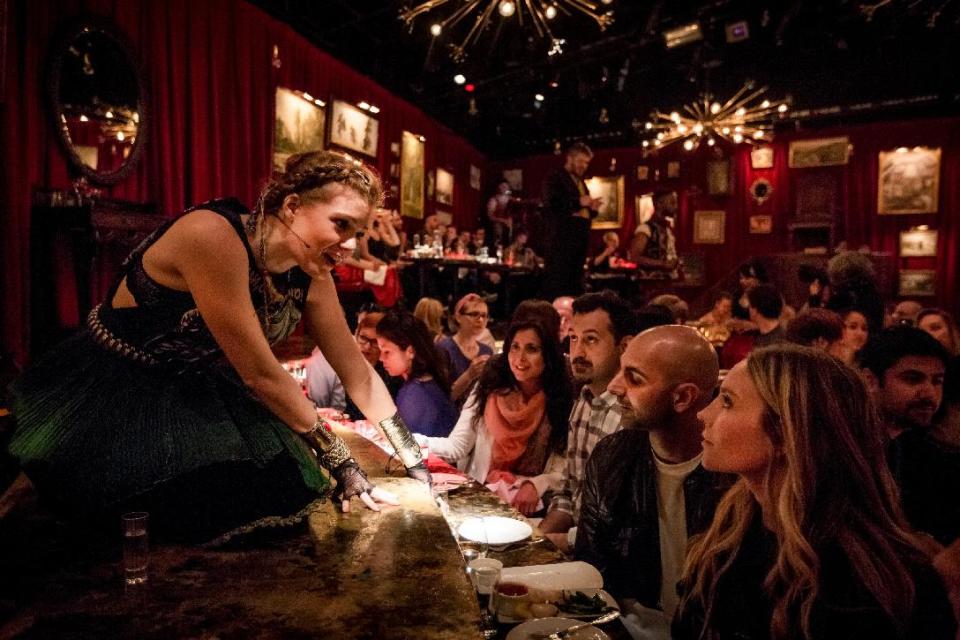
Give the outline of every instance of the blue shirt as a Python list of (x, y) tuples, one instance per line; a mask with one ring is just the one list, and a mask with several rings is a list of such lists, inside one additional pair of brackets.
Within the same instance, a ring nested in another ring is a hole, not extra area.
[(398, 412), (410, 431), (433, 437), (445, 437), (449, 435), (458, 417), (457, 408), (434, 380), (408, 379), (398, 391), (396, 401)]
[[(450, 380), (455, 381), (465, 372), (470, 365), (471, 361), (465, 356), (451, 336), (447, 336), (442, 339), (436, 344), (437, 348), (446, 354), (450, 365)], [(487, 345), (478, 341), (479, 347), (478, 356), (483, 355), (493, 355), (492, 349)]]

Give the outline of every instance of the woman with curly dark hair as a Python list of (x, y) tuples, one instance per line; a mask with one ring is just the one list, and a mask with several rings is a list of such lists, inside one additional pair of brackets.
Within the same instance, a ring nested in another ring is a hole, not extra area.
[(569, 415), (572, 404), (572, 385), (557, 334), (534, 320), (511, 323), (504, 342), (506, 352), (489, 360), (467, 401), (456, 425), (448, 438), (427, 438), (428, 446), (436, 454), (451, 461), (459, 461), (461, 467), (473, 478), (492, 486), (527, 516), (543, 508), (542, 497), (549, 490), (557, 489), (562, 479)]
[(389, 375), (402, 378), (404, 383), (397, 393), (396, 402), (400, 417), (416, 431), (423, 434), (440, 437), (448, 435), (457, 419), (457, 409), (448, 396), (450, 392), (449, 377), (444, 357), (434, 344), (432, 336), (424, 323), (408, 311), (390, 311), (377, 324), (377, 340), (380, 351), (380, 360)]

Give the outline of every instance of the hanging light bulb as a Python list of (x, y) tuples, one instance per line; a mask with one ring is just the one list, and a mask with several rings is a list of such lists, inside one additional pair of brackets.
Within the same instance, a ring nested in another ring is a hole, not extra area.
[(459, 73), (454, 76), (453, 80), (457, 85), (461, 85), (465, 84), (466, 80), (465, 76)]
[(684, 149), (687, 151), (691, 151), (694, 147), (694, 143), (692, 139), (687, 139), (683, 144)]
[(646, 130), (650, 130), (652, 129), (654, 125), (650, 122), (646, 122), (645, 125), (644, 124)]
[(736, 133), (733, 137), (734, 142), (738, 144), (742, 142), (743, 141), (743, 137), (740, 133)]
[(678, 123), (680, 122), (680, 116), (678, 112), (675, 111), (670, 113), (670, 118), (673, 122)]
[(787, 105), (785, 104), (780, 104), (778, 108), (778, 112), (781, 113), (785, 113), (788, 109)]
[(736, 110), (735, 114), (739, 117), (743, 117), (746, 113), (746, 109), (743, 107), (741, 107)]
[(721, 106), (718, 102), (714, 102), (710, 107), (710, 112), (715, 115), (716, 114), (721, 110)]
[(710, 137), (712, 138), (708, 138), (707, 142), (708, 146), (712, 146), (711, 147), (715, 145), (715, 142), (714, 138)]
[(442, 25), (438, 23), (433, 23), (430, 28), (430, 33), (435, 37), (440, 35), (442, 31)]
[(557, 8), (553, 5), (549, 5), (545, 10), (545, 15), (548, 20), (551, 20), (555, 18), (557, 14)]
[(765, 99), (766, 100), (763, 100), (761, 104), (761, 108), (765, 109), (770, 107), (770, 101)]
[(704, 131), (704, 127), (702, 123), (701, 122), (697, 122), (694, 126), (693, 128), (693, 132), (697, 135), (701, 135)]
[(501, 0), (499, 5), (498, 10), (501, 16), (506, 17), (510, 17), (515, 13), (516, 7), (512, 0)]
[(754, 132), (753, 137), (755, 139), (759, 140), (763, 138), (764, 137), (764, 133), (762, 130), (758, 130)]

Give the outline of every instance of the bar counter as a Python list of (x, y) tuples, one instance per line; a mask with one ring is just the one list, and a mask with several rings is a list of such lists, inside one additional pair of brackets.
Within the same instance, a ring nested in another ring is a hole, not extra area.
[(148, 584), (125, 591), (120, 562), (120, 523), (115, 540), (103, 544), (80, 538), (70, 526), (57, 521), (37, 505), (35, 493), (22, 476), (0, 513), (0, 637), (141, 638), (263, 638), (282, 637), (453, 640), (482, 638), (476, 595), (464, 571), (461, 554), (447, 524), (425, 486), (407, 478), (384, 476), (386, 456), (373, 444), (350, 431), (340, 432), (364, 467), (379, 485), (399, 495), (403, 504), (375, 513), (354, 500), (350, 514), (343, 514), (330, 503), (289, 534), (264, 533), (219, 549), (163, 545), (151, 546)]

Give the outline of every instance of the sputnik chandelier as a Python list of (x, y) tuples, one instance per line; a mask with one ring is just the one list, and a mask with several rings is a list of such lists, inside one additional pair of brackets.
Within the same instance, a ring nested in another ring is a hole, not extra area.
[(579, 13), (587, 16), (596, 22), (602, 32), (613, 22), (613, 12), (600, 5), (611, 5), (613, 0), (601, 0), (597, 2), (589, 0), (427, 0), (401, 11), (400, 18), (412, 31), (414, 19), (422, 15), (449, 4), (459, 4), (458, 8), (447, 16), (432, 23), (430, 27), (431, 33), (435, 38), (471, 16), (473, 20), (470, 29), (458, 44), (451, 44), (451, 57), (458, 63), (466, 57), (466, 49), (479, 41), (482, 34), (490, 24), (495, 10), (504, 21), (515, 16), (520, 26), (525, 27), (525, 20), (532, 25), (538, 37), (548, 41), (550, 47), (547, 53), (552, 56), (561, 54), (566, 40), (555, 37), (549, 24), (561, 13), (568, 15)]
[(710, 96), (704, 95), (694, 102), (683, 107), (682, 113), (676, 111), (666, 114), (659, 111), (654, 112), (652, 121), (645, 123), (644, 127), (647, 134), (654, 137), (642, 141), (642, 148), (650, 150), (655, 150), (682, 140), (684, 149), (691, 152), (703, 143), (713, 147), (721, 139), (737, 144), (744, 143), (759, 144), (772, 139), (774, 119), (787, 117), (788, 107), (786, 100), (776, 104), (768, 99), (760, 99), (766, 91), (767, 87), (754, 90), (751, 82), (747, 83), (740, 90), (724, 103), (713, 101)]

